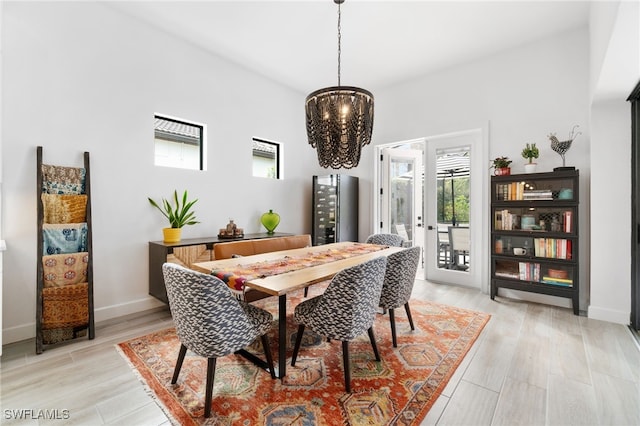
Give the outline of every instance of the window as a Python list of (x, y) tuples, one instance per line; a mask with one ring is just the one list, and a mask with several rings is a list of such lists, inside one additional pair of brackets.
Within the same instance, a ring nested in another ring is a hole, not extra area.
[(252, 151), (253, 177), (262, 177), (274, 179), (280, 179), (280, 168), (281, 146), (279, 143), (266, 141), (261, 139), (253, 138)]
[(165, 116), (155, 115), (154, 135), (155, 151), (155, 165), (160, 166), (199, 170), (205, 170), (204, 155), (204, 139), (205, 125), (190, 122)]

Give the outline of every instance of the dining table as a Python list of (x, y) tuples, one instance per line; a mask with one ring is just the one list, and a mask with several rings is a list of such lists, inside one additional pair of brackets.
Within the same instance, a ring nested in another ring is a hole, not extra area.
[[(216, 276), (224, 281), (236, 293), (244, 291), (248, 287), (278, 298), (278, 364), (276, 376), (282, 379), (286, 374), (287, 331), (286, 327), (287, 305), (287, 295), (292, 292), (326, 280), (343, 270), (381, 256), (387, 256), (404, 248), (352, 242), (340, 242), (297, 249), (285, 250), (235, 258), (193, 263), (192, 268), (200, 272)], [(265, 363), (244, 351), (244, 355), (263, 366)]]

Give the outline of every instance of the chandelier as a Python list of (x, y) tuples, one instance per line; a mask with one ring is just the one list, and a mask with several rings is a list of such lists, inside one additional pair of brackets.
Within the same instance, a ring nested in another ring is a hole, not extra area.
[(371, 140), (373, 121), (374, 97), (369, 91), (356, 87), (340, 85), (341, 57), (341, 15), (340, 6), (345, 0), (333, 0), (338, 6), (338, 85), (317, 90), (308, 95), (305, 102), (307, 132), (309, 144), (316, 149), (320, 166), (324, 168), (330, 167), (334, 169), (356, 167), (359, 163), (362, 146), (369, 144)]

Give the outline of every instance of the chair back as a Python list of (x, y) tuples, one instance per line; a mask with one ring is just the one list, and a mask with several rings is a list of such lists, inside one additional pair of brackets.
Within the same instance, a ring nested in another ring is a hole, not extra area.
[(449, 226), (449, 238), (451, 246), (452, 251), (470, 251), (470, 227), (459, 227)]
[(374, 322), (382, 288), (387, 261), (385, 257), (378, 257), (366, 262), (343, 270), (334, 276), (324, 293), (320, 296), (313, 313), (314, 319), (313, 324), (306, 324), (320, 334), (333, 339), (347, 341), (361, 335), (371, 328)]
[(391, 254), (387, 258), (387, 264), (382, 292), (381, 294), (379, 306), (388, 309), (394, 309), (405, 305), (410, 299), (415, 280), (421, 252), (421, 247), (416, 246)]
[(164, 263), (163, 272), (170, 310), (175, 324), (177, 334), (182, 344), (198, 355), (208, 358), (215, 358), (227, 355), (247, 346), (260, 334), (248, 319), (239, 302), (234, 297), (224, 282), (213, 276), (200, 273), (172, 263)]
[(365, 242), (369, 244), (374, 244), (390, 246), (396, 246), (401, 247), (405, 241), (403, 237), (397, 234), (379, 233), (381, 234), (375, 234), (371, 235), (367, 238)]

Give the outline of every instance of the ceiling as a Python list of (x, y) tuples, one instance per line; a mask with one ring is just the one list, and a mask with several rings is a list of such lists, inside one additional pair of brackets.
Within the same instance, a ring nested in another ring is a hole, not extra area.
[[(470, 61), (562, 32), (588, 25), (589, 1), (410, 1), (392, 0), (382, 1), (348, 0), (341, 6), (342, 26), (341, 84), (359, 86), (372, 91), (432, 72)], [(107, 3), (110, 7), (155, 26), (204, 49), (302, 92), (308, 93), (319, 88), (337, 84), (337, 6), (332, 0), (246, 1), (173, 1), (158, 0), (154, 1), (117, 1)]]

